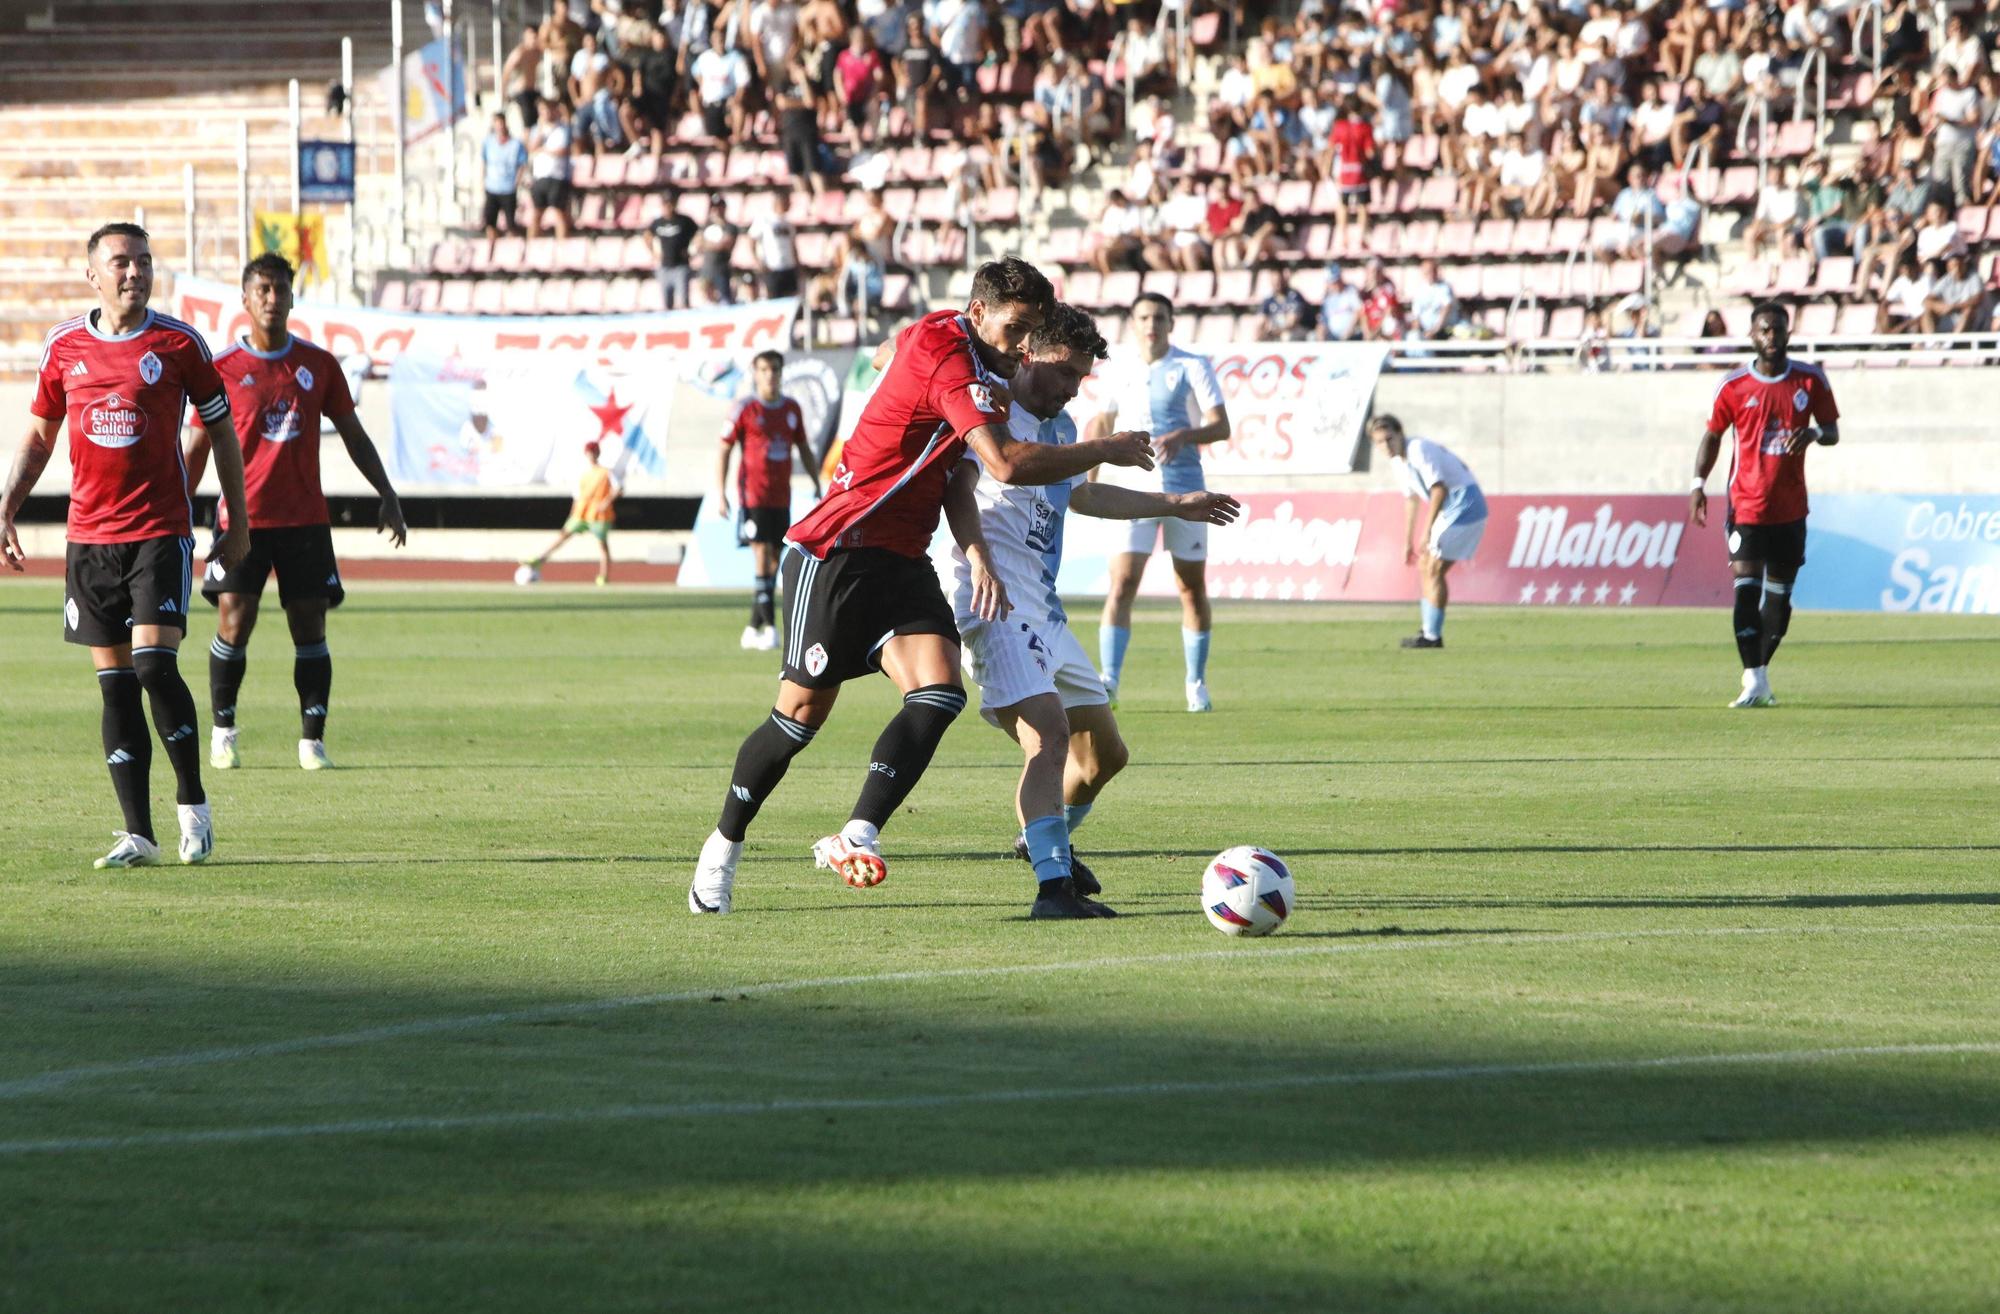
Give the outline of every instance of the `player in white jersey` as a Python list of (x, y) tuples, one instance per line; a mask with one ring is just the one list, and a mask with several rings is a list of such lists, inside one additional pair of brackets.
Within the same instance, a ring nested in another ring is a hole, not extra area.
[[(1484, 535), (1488, 513), (1482, 490), (1464, 462), (1443, 446), (1427, 439), (1407, 437), (1397, 416), (1382, 413), (1369, 424), (1370, 439), (1391, 459), (1397, 481), (1406, 495), (1405, 563), (1419, 565), (1421, 572), (1421, 631), (1400, 641), (1406, 649), (1442, 648), (1445, 610), (1449, 594), (1447, 575), (1454, 562), (1472, 559)], [(1428, 507), (1428, 525), (1421, 537), (1425, 547), (1419, 552), (1418, 519), (1421, 507)]]
[[(962, 551), (954, 550), (956, 585), (953, 605), (968, 670), (981, 688), (981, 715), (1020, 743), (1026, 760), (1017, 793), (1017, 814), (1024, 830), (1015, 850), (1034, 865), (1039, 884), (1032, 919), (1110, 916), (1112, 911), (1087, 897), (1102, 889), (1090, 871), (1075, 861), (1068, 838), (1089, 813), (1100, 790), (1128, 761), (1105, 687), (1071, 630), (1056, 588), (1066, 510), (1110, 519), (1172, 518), (1174, 523), (1227, 524), (1240, 513), (1240, 505), (1224, 494), (1147, 492), (1078, 478), (1054, 485), (1018, 486), (983, 478), (977, 457), (968, 451), (953, 481), (972, 481), (978, 520), (994, 568), (1014, 606), (1004, 617), (988, 620), (976, 613), (970, 566)], [(1018, 441), (1062, 445), (1078, 441), (1077, 426), (1063, 411), (1108, 347), (1088, 314), (1060, 302), (1027, 339), (1027, 357), (1012, 381), (1011, 436)]]
[[(1173, 303), (1159, 293), (1145, 293), (1134, 303), (1130, 320), (1139, 355), (1108, 366), (1104, 373), (1106, 408), (1089, 426), (1094, 438), (1119, 426), (1151, 432), (1158, 460), (1157, 468), (1140, 481), (1125, 475), (1102, 475), (1131, 487), (1174, 494), (1196, 493), (1205, 488), (1200, 447), (1230, 438), (1231, 426), (1213, 367), (1206, 357), (1170, 345)], [(1125, 551), (1111, 557), (1108, 590), (1099, 635), (1101, 669), (1114, 701), (1131, 632), (1131, 608), (1148, 561), (1162, 537), (1171, 556), (1182, 605), (1182, 630), (1188, 712), (1207, 712), (1211, 706), (1205, 676), (1213, 614), (1206, 585), (1207, 525), (1156, 515), (1134, 521)]]

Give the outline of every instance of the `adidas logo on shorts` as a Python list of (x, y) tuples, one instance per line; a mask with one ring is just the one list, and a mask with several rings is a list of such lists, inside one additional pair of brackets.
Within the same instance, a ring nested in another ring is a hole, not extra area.
[(179, 610), (178, 606), (173, 599), (165, 599), (159, 604), (158, 611), (163, 614), (178, 614)]

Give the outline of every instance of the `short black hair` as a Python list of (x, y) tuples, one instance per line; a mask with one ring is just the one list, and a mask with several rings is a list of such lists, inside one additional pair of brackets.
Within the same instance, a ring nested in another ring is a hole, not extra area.
[(1062, 302), (1055, 302), (1041, 324), (1029, 332), (1026, 339), (1027, 350), (1032, 353), (1060, 350), (1081, 352), (1095, 359), (1107, 359), (1110, 347), (1090, 314), (1075, 306)]
[(1368, 422), (1367, 429), (1372, 432), (1375, 428), (1379, 427), (1388, 429), (1399, 435), (1405, 433), (1403, 425), (1399, 418), (1395, 414), (1383, 412), (1375, 415)]
[(1133, 303), (1132, 308), (1135, 312), (1140, 305), (1151, 303), (1158, 305), (1167, 315), (1171, 319), (1175, 314), (1175, 308), (1170, 298), (1160, 292), (1144, 292), (1137, 297)]
[(274, 284), (283, 283), (290, 286), (295, 280), (294, 267), (276, 252), (267, 252), (250, 260), (242, 270), (241, 285), (247, 287), (253, 278), (262, 275)]
[(1055, 303), (1054, 290), (1048, 279), (1032, 263), (1015, 256), (1007, 256), (981, 265), (975, 273), (969, 300), (980, 301), (988, 305), (1019, 304), (1047, 312)]
[(1753, 323), (1760, 318), (1775, 319), (1789, 329), (1790, 317), (1787, 307), (1777, 301), (1766, 301), (1757, 304), (1753, 309), (1751, 319)]
[(784, 364), (784, 355), (776, 349), (762, 351), (755, 355), (752, 360), (753, 366), (768, 360), (775, 369), (782, 375)]
[(86, 249), (87, 257), (93, 255), (97, 247), (103, 239), (115, 235), (135, 238), (150, 242), (150, 236), (142, 226), (131, 222), (113, 222), (102, 225), (89, 236)]

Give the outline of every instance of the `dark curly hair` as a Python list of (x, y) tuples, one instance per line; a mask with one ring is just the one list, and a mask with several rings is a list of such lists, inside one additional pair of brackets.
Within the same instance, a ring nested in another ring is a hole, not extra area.
[(275, 285), (292, 285), (295, 275), (293, 267), (280, 255), (269, 251), (250, 260), (243, 268), (241, 279), (242, 285), (247, 287), (253, 277), (261, 275)]
[(1046, 310), (1055, 303), (1054, 291), (1048, 279), (1032, 264), (1017, 257), (1010, 256), (981, 265), (976, 271), (969, 298), (992, 306), (1015, 304)]
[(1030, 353), (1037, 354), (1053, 351), (1072, 350), (1100, 360), (1109, 357), (1108, 344), (1089, 313), (1067, 303), (1055, 302), (1041, 324), (1029, 332), (1025, 346)]

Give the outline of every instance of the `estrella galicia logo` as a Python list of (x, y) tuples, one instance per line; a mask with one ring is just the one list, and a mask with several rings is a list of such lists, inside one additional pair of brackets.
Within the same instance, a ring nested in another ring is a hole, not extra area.
[(157, 384), (162, 377), (163, 365), (155, 353), (148, 351), (139, 360), (138, 369), (143, 382), (149, 385)]
[(136, 404), (115, 392), (86, 405), (83, 412), (83, 430), (86, 437), (97, 446), (114, 449), (130, 447), (139, 442), (147, 428), (147, 414)]
[(275, 402), (264, 412), (263, 419), (262, 436), (265, 441), (276, 443), (286, 443), (299, 435), (299, 417), (297, 403), (286, 397)]

